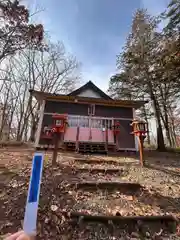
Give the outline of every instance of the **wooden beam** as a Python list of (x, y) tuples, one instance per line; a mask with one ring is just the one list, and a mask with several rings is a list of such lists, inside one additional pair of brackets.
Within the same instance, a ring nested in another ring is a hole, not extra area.
[[(118, 120), (116, 121), (120, 120), (131, 121), (134, 119), (132, 118), (122, 118), (114, 117), (114, 118), (112, 117), (100, 117), (92, 116), (92, 119), (96, 119), (100, 120), (98, 119), (106, 120), (110, 120), (114, 121), (114, 119)], [(44, 112), (44, 115), (51, 115), (55, 114), (55, 112)], [(78, 117), (76, 118), (81, 117), (83, 116), (78, 115), (73, 115), (69, 114), (68, 117), (72, 117), (70, 116), (74, 117)], [(89, 118), (89, 116), (84, 116), (82, 117), (85, 118)]]
[(62, 97), (58, 99), (59, 98), (53, 97), (49, 97), (45, 99), (48, 101), (53, 101), (62, 102), (66, 102), (80, 104), (87, 104), (87, 105), (91, 103), (95, 103), (97, 105), (107, 106), (116, 107), (121, 107), (134, 108), (138, 108), (142, 106), (144, 104), (140, 103), (126, 103), (125, 101), (119, 102), (113, 100), (111, 101), (107, 100), (101, 101), (103, 100), (99, 101), (95, 98), (83, 99), (76, 99), (74, 96), (73, 99), (63, 98)]

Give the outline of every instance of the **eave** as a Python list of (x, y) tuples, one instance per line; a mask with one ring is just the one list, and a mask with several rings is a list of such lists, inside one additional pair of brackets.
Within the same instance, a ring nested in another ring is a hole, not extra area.
[(140, 101), (122, 100), (107, 100), (99, 98), (92, 98), (76, 96), (70, 96), (59, 94), (54, 94), (43, 92), (32, 90), (30, 90), (31, 95), (35, 97), (38, 101), (44, 100), (55, 101), (64, 102), (84, 104), (94, 104), (106, 106), (119, 107), (126, 107), (135, 108), (135, 109), (139, 108), (145, 104), (149, 102), (147, 101)]

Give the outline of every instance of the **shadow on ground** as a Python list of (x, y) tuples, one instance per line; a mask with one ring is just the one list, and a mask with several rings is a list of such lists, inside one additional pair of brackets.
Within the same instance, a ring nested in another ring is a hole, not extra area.
[[(53, 236), (57, 236), (57, 230), (58, 226), (62, 221), (61, 232), (67, 231), (67, 227), (63, 226), (62, 219), (53, 214), (54, 211), (52, 206), (57, 206), (57, 212), (61, 217), (61, 212), (67, 209), (71, 209), (75, 201), (74, 197), (69, 194), (68, 186), (68, 182), (77, 181), (77, 177), (74, 174), (74, 169), (70, 167), (65, 167), (59, 164), (54, 169), (50, 164), (44, 167), (42, 183), (40, 197), (38, 217), (38, 224), (39, 236), (45, 236), (46, 232), (56, 234)], [(27, 175), (27, 170), (23, 176), (23, 171), (19, 174), (14, 175), (7, 169), (3, 168), (3, 172), (7, 178), (8, 175), (9, 181), (1, 183), (1, 189), (4, 189), (3, 193), (0, 194), (0, 204), (1, 208), (0, 213), (0, 235), (5, 234), (9, 232), (14, 232), (21, 228), (22, 228), (22, 223), (24, 216), (24, 212), (26, 201), (29, 181), (30, 169), (28, 169), (29, 173)], [(0, 177), (4, 176), (1, 172)]]
[[(178, 171), (176, 171), (164, 168), (164, 166), (158, 165), (147, 164), (144, 166), (150, 169), (157, 170), (167, 174), (171, 175), (175, 177), (179, 177), (180, 179), (180, 167)], [(179, 170), (179, 174), (178, 172)]]
[(164, 196), (159, 193), (155, 191), (152, 192), (152, 193), (146, 190), (144, 190), (140, 193), (136, 194), (138, 201), (143, 202), (143, 203), (148, 205), (155, 206), (159, 207), (163, 212), (165, 214), (172, 214), (178, 217), (180, 217), (180, 198), (175, 198), (167, 196)]

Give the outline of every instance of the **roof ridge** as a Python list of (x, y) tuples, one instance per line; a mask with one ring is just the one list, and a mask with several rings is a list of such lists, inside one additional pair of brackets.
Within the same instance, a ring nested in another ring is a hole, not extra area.
[(87, 87), (92, 87), (90, 88), (94, 89), (94, 91), (98, 92), (99, 95), (103, 98), (107, 100), (112, 100), (112, 98), (104, 92), (98, 87), (90, 80), (88, 82), (83, 85), (79, 88), (75, 90), (68, 94), (66, 95), (69, 96), (75, 96), (82, 92), (83, 91), (87, 89), (89, 88)]

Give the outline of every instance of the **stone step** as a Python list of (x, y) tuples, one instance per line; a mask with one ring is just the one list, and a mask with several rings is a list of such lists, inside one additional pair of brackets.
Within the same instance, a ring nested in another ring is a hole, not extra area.
[(110, 160), (104, 160), (88, 159), (81, 159), (75, 158), (74, 161), (79, 163), (82, 164), (110, 164), (120, 166), (130, 166), (135, 165), (139, 166), (139, 162), (138, 161), (126, 162), (121, 162)]
[(116, 224), (120, 225), (124, 228), (127, 228), (131, 230), (129, 231), (136, 231), (138, 230), (140, 232), (144, 230), (146, 231), (148, 228), (148, 230), (152, 227), (155, 231), (160, 230), (165, 230), (171, 233), (175, 233), (178, 223), (178, 218), (177, 220), (174, 216), (168, 215), (162, 215), (152, 216), (154, 215), (148, 216), (124, 216), (98, 215), (94, 215), (88, 214), (81, 212), (72, 212), (68, 213), (64, 213), (65, 215), (78, 222), (98, 222), (111, 225), (112, 224)]
[(110, 168), (106, 169), (100, 168), (90, 168), (92, 169), (88, 168), (77, 168), (76, 170), (80, 172), (84, 172), (87, 173), (85, 172), (89, 173), (87, 172), (94, 174), (102, 173), (107, 174), (120, 174), (126, 171), (125, 170), (125, 169)]
[(86, 182), (72, 183), (71, 186), (76, 188), (77, 189), (91, 190), (95, 190), (96, 191), (98, 189), (111, 191), (118, 190), (122, 193), (130, 194), (135, 193), (140, 190), (143, 189), (142, 185), (136, 182), (117, 182), (103, 181), (99, 182), (91, 181), (84, 181)]

